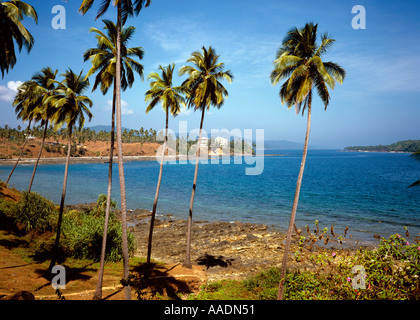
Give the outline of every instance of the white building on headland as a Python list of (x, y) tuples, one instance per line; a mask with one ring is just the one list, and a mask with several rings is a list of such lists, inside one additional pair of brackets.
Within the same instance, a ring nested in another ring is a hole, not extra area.
[(221, 147), (227, 147), (229, 144), (229, 140), (219, 136), (214, 139), (216, 146)]
[(207, 137), (202, 137), (200, 143), (200, 148), (208, 148), (208, 144), (209, 140)]

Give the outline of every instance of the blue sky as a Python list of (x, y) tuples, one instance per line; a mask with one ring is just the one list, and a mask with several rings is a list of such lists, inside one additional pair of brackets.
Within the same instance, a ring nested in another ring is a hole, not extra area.
[[(279, 86), (272, 86), (269, 77), (276, 51), (288, 30), (293, 27), (303, 27), (306, 22), (312, 21), (319, 24), (319, 34), (328, 31), (337, 41), (324, 59), (338, 63), (347, 70), (347, 78), (331, 92), (331, 102), (326, 112), (318, 98), (314, 99), (310, 144), (336, 148), (352, 145), (387, 144), (406, 139), (420, 139), (419, 125), (420, 117), (420, 95), (418, 53), (420, 49), (420, 1), (372, 1), (350, 0), (336, 1), (224, 0), (205, 1), (201, 0), (152, 0), (151, 6), (143, 10), (138, 17), (130, 18), (126, 23), (137, 28), (129, 46), (142, 46), (145, 51), (144, 59), (145, 81), (137, 77), (133, 88), (122, 93), (123, 116), (122, 123), (124, 127), (138, 129), (142, 126), (158, 130), (164, 127), (164, 114), (160, 107), (145, 115), (144, 93), (148, 89), (147, 74), (174, 61), (177, 70), (182, 66), (193, 51), (200, 50), (202, 46), (213, 46), (235, 78), (232, 84), (225, 83), (229, 96), (221, 110), (213, 109), (206, 115), (204, 127), (209, 134), (211, 129), (254, 129), (264, 129), (265, 139), (303, 142), (307, 120), (281, 104), (278, 94)], [(63, 73), (69, 67), (77, 72), (90, 70), (90, 62), (84, 63), (82, 56), (86, 48), (96, 47), (96, 38), (88, 32), (90, 27), (103, 28), (102, 20), (94, 20), (101, 0), (97, 0), (90, 12), (83, 16), (77, 13), (81, 0), (27, 0), (39, 13), (38, 25), (28, 18), (23, 21), (35, 38), (35, 46), (29, 55), (24, 51), (18, 55), (18, 63), (0, 82), (0, 125), (18, 126), (11, 103), (17, 84), (30, 79), (34, 73), (49, 65)], [(94, 101), (93, 120), (86, 126), (110, 124), (111, 92), (105, 97), (99, 91), (87, 94)], [(186, 109), (176, 119), (170, 119), (170, 127), (177, 132), (179, 121), (188, 121), (188, 131), (199, 127), (200, 115)], [(366, 29), (353, 30), (351, 22), (354, 16), (351, 12), (353, 5), (363, 5), (366, 10)], [(50, 23), (56, 15), (50, 12), (55, 5), (62, 5), (66, 10), (66, 30), (55, 30)], [(116, 9), (112, 6), (104, 17), (116, 21)], [(175, 84), (180, 84), (183, 79), (176, 77)]]

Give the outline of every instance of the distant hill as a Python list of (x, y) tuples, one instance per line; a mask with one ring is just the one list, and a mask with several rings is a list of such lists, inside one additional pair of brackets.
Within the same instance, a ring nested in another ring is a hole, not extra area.
[(356, 146), (346, 147), (345, 150), (354, 151), (360, 151), (383, 152), (415, 152), (419, 150), (420, 150), (420, 140), (403, 140), (405, 141), (401, 141), (388, 145), (365, 146)]
[[(264, 141), (264, 146), (265, 150), (303, 150), (304, 145), (303, 143), (299, 143), (283, 140), (266, 140), (268, 141)], [(327, 147), (316, 145), (311, 145), (310, 142), (308, 148), (311, 149), (332, 149)]]
[[(87, 127), (91, 130), (96, 132), (97, 133), (101, 131), (110, 132), (111, 130), (111, 125), (97, 125), (93, 126)], [(123, 127), (122, 126), (122, 131), (123, 131), (126, 129), (128, 132), (130, 129)]]

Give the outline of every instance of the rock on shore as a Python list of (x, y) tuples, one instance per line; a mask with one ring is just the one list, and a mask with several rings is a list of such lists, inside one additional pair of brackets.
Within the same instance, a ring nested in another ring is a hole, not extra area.
[[(203, 265), (210, 280), (214, 280), (230, 278), (240, 279), (253, 273), (275, 266), (280, 266), (284, 247), (285, 235), (270, 229), (265, 225), (237, 222), (223, 222), (193, 221), (191, 253), (192, 264)], [(159, 215), (155, 221), (152, 249), (152, 259), (169, 263), (182, 263), (185, 259), (187, 220), (175, 219), (171, 214), (163, 217)], [(150, 211), (146, 210), (136, 210), (128, 215), (131, 225), (130, 229), (136, 240), (136, 256), (147, 256), (147, 244), (149, 231)], [(291, 263), (295, 262), (291, 253), (290, 258)]]

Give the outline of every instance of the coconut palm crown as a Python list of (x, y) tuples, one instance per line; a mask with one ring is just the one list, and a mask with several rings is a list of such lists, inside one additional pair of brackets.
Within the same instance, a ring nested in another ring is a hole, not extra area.
[(85, 113), (90, 121), (92, 117), (92, 113), (89, 109), (93, 104), (91, 100), (86, 96), (82, 95), (89, 86), (89, 80), (84, 80), (82, 73), (78, 74), (74, 73), (70, 68), (62, 75), (65, 78), (60, 82), (54, 80), (58, 87), (54, 91), (55, 94), (47, 98), (47, 102), (52, 103), (56, 109), (53, 119), (57, 127), (66, 124), (69, 130), (76, 126), (80, 129), (82, 128), (85, 122)]
[(336, 81), (342, 84), (346, 74), (344, 69), (336, 63), (330, 62), (323, 62), (321, 58), (331, 47), (335, 41), (325, 32), (321, 37), (321, 43), (319, 46), (316, 41), (317, 31), (318, 24), (309, 23), (302, 29), (292, 28), (283, 40), (282, 46), (277, 52), (273, 70), (270, 77), (273, 85), (279, 84), (280, 80), (287, 79), (282, 85), (279, 93), (282, 104), (286, 104), (290, 108), (294, 105), (298, 114), (301, 110), (303, 115), (308, 106), (309, 99), (312, 94), (312, 89), (315, 88), (326, 109), (330, 100), (330, 96), (327, 86), (334, 90)]
[(182, 83), (189, 91), (187, 103), (189, 107), (194, 107), (195, 110), (205, 108), (209, 109), (211, 105), (220, 108), (224, 103), (224, 99), (228, 97), (228, 92), (220, 82), (223, 79), (231, 83), (233, 79), (233, 76), (230, 70), (224, 71), (224, 63), (218, 62), (219, 55), (217, 55), (215, 50), (210, 46), (207, 50), (204, 46), (201, 52), (197, 51), (192, 53), (191, 57), (186, 61), (195, 65), (193, 66), (184, 66), (180, 69), (179, 74), (181, 76), (186, 74), (190, 77)]
[(186, 88), (182, 86), (174, 87), (172, 83), (173, 73), (176, 64), (171, 64), (165, 68), (160, 65), (158, 69), (162, 71), (162, 77), (156, 72), (150, 73), (147, 79), (152, 80), (150, 83), (150, 89), (146, 92), (145, 101), (150, 102), (146, 109), (146, 113), (150, 112), (158, 103), (161, 103), (163, 109), (166, 113), (170, 112), (171, 115), (175, 116), (179, 114), (181, 110), (181, 106), (185, 106), (186, 104), (184, 97), (181, 95), (186, 93)]
[(20, 52), (24, 46), (29, 54), (34, 44), (34, 39), (30, 32), (25, 28), (21, 21), (23, 20), (25, 16), (30, 17), (38, 24), (38, 16), (36, 11), (31, 5), (19, 0), (12, 0), (10, 1), (0, 1), (0, 70), (2, 74), (2, 78), (4, 78), (4, 73), (9, 71), (9, 68), (13, 68), (17, 61), (14, 41), (17, 45)]
[[(131, 17), (135, 15), (138, 15), (142, 8), (150, 6), (151, 0), (113, 0), (115, 5), (121, 4), (121, 16), (122, 24), (124, 25), (128, 17)], [(111, 0), (102, 0), (96, 18), (97, 19), (103, 16), (107, 11), (110, 5)], [(83, 0), (79, 10), (83, 15), (90, 9), (93, 4), (95, 0)]]
[[(92, 91), (96, 90), (99, 85), (103, 94), (106, 94), (108, 90), (112, 85), (115, 78), (117, 35), (117, 27), (114, 22), (107, 20), (103, 20), (105, 26), (106, 34), (95, 28), (90, 28), (90, 32), (96, 33), (97, 47), (86, 50), (84, 54), (84, 61), (91, 60), (92, 66), (85, 77), (89, 77), (97, 72)], [(128, 41), (131, 39), (135, 31), (135, 27), (131, 26), (121, 30), (121, 87), (124, 92), (129, 87), (131, 88), (135, 80), (134, 75), (135, 71), (143, 81), (143, 65), (132, 58), (143, 59), (144, 51), (142, 47), (127, 48)]]

